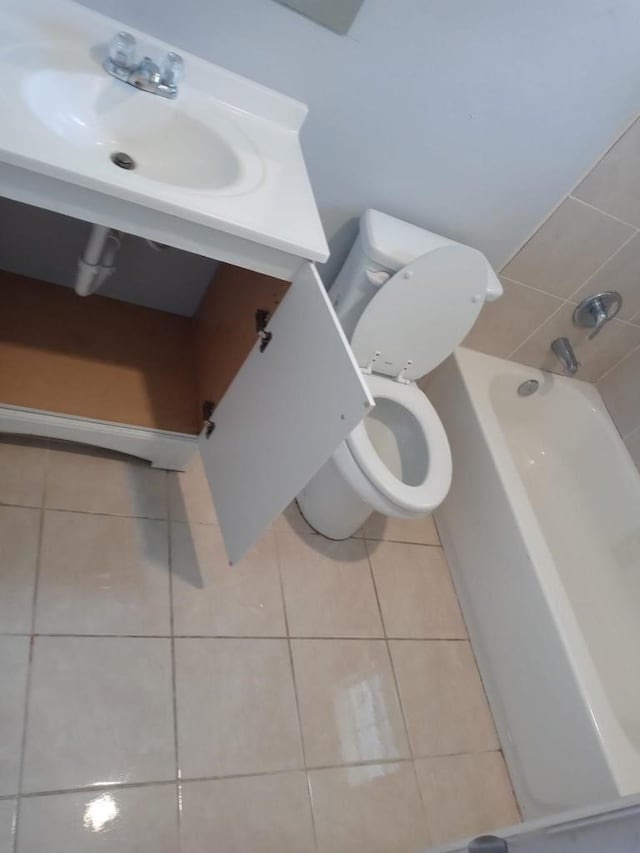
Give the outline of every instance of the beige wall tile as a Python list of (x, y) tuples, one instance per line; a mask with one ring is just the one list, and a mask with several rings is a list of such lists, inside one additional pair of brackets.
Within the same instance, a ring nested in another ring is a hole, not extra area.
[(506, 277), (561, 297), (567, 297), (579, 287), (634, 233), (634, 229), (572, 198), (567, 198), (502, 271)]
[(384, 640), (310, 640), (292, 640), (292, 652), (307, 766), (325, 766), (409, 757), (409, 748), (387, 646)]
[(276, 639), (177, 639), (175, 643), (176, 688), (179, 768), (183, 777), (225, 776), (290, 770), (302, 767), (302, 751), (288, 641)]
[(413, 519), (403, 519), (384, 516), (376, 512), (372, 514), (362, 527), (360, 533), (367, 539), (374, 540), (395, 541), (422, 544), (439, 545), (439, 537), (432, 514)]
[(413, 756), (420, 757), (466, 752), (478, 752), (498, 749), (498, 742), (492, 718), (469, 643), (465, 641), (408, 641), (390, 640), (390, 649), (408, 729)]
[(564, 303), (561, 299), (502, 277), (504, 292), (501, 298), (494, 302), (485, 304), (476, 323), (461, 345), (492, 355), (505, 358), (530, 334)]
[(638, 167), (640, 160), (640, 122), (636, 121), (608, 152), (576, 189), (572, 195), (639, 227), (640, 227), (640, 171)]
[(182, 785), (180, 824), (181, 853), (289, 853), (314, 853), (315, 849), (310, 803), (306, 775), (303, 771), (262, 776), (187, 783)]
[(271, 532), (265, 533), (257, 544), (236, 564), (230, 567), (220, 531), (216, 525), (189, 524), (174, 522), (171, 526), (171, 553), (174, 630), (175, 634), (194, 635), (285, 636), (286, 632), (275, 535)]
[(607, 290), (615, 290), (620, 292), (623, 298), (623, 304), (617, 316), (619, 319), (632, 321), (640, 311), (640, 235), (636, 235), (619, 250), (602, 268), (577, 291), (571, 296), (571, 301), (576, 303), (591, 295)]
[(316, 535), (303, 535), (277, 527), (276, 532), (289, 632), (293, 636), (340, 637), (383, 637), (383, 628), (364, 542), (356, 539), (335, 542)]
[(507, 770), (500, 752), (488, 752), (472, 755), (448, 756), (416, 760), (416, 768), (432, 843), (438, 844), (482, 834), (518, 823), (520, 818)]
[(310, 771), (309, 776), (319, 853), (415, 853), (428, 848), (430, 844), (413, 766), (410, 761), (399, 763)]
[(371, 549), (370, 558), (387, 636), (398, 638), (466, 638), (466, 631), (446, 560), (442, 548), (391, 542), (384, 542)]
[(606, 406), (620, 433), (625, 437), (640, 426), (640, 349), (635, 351), (606, 374), (598, 384), (598, 389), (602, 396)]
[(589, 329), (580, 329), (573, 325), (572, 317), (575, 305), (568, 303), (555, 314), (512, 354), (512, 359), (518, 362), (562, 374), (562, 367), (550, 348), (553, 339), (564, 336), (568, 337), (581, 364), (576, 378), (594, 382), (598, 380), (604, 372), (613, 366), (625, 355), (640, 344), (640, 328), (614, 319), (608, 323), (592, 341), (588, 339)]

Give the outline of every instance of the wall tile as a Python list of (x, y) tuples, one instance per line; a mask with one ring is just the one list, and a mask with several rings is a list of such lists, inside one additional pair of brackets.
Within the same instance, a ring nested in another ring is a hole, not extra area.
[(609, 151), (575, 190), (573, 195), (632, 224), (640, 226), (640, 172), (638, 165), (640, 158), (640, 121), (636, 121)]
[(606, 290), (615, 290), (620, 292), (623, 298), (623, 303), (618, 315), (619, 319), (632, 321), (640, 313), (640, 234), (634, 237), (627, 243), (590, 279), (571, 297), (571, 301), (578, 302), (591, 295)]
[(640, 327), (612, 319), (593, 341), (588, 339), (588, 330), (578, 328), (573, 325), (572, 316), (575, 306), (569, 302), (553, 316), (512, 354), (512, 359), (518, 362), (562, 374), (562, 368), (560, 363), (550, 349), (551, 343), (555, 338), (564, 336), (568, 337), (581, 364), (576, 378), (593, 382), (597, 381), (605, 371), (611, 368), (628, 352), (640, 344)]
[(485, 304), (476, 323), (461, 345), (492, 355), (505, 358), (529, 335), (563, 304), (559, 298), (505, 278), (501, 278), (504, 290), (503, 296), (494, 302)]
[(598, 384), (598, 389), (602, 396), (606, 406), (620, 433), (626, 437), (640, 425), (640, 350), (636, 350), (606, 374)]
[(509, 264), (502, 271), (507, 278), (535, 287), (560, 297), (567, 297), (585, 282), (634, 232), (633, 228), (572, 198), (567, 198), (524, 246)]

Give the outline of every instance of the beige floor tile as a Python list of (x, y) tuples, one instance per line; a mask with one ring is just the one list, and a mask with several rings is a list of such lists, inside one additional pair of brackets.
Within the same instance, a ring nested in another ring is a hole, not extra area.
[(383, 542), (370, 550), (370, 558), (387, 636), (410, 638), (466, 638), (466, 630), (444, 554), (441, 548), (437, 547), (390, 542)]
[(497, 830), (519, 822), (520, 818), (505, 765), (500, 752), (489, 752), (480, 754), (448, 756), (416, 760), (416, 770), (425, 808), (430, 835), (435, 845)]
[(394, 763), (311, 771), (309, 774), (313, 809), (319, 853), (419, 853), (430, 845), (413, 767), (411, 762)]
[(167, 518), (166, 471), (151, 468), (148, 463), (128, 457), (87, 448), (53, 445), (49, 453), (46, 500), (47, 507), (85, 512), (160, 518)]
[(155, 635), (170, 635), (168, 536), (167, 522), (140, 518), (47, 511), (44, 519), (41, 561), (36, 610), (36, 633)]
[(47, 454), (46, 443), (12, 437), (8, 439), (0, 438), (0, 503), (36, 507), (41, 506), (43, 500)]
[(284, 530), (284, 532), (295, 532), (303, 534), (313, 534), (315, 532), (302, 515), (297, 505), (296, 501), (293, 501), (283, 512), (273, 524), (273, 528)]
[(277, 539), (289, 630), (292, 636), (361, 637), (383, 636), (383, 629), (364, 543), (356, 539), (334, 542), (315, 535), (303, 536), (278, 530)]
[(397, 641), (390, 641), (391, 654), (414, 757), (419, 757), (468, 752), (480, 752), (499, 748), (494, 726), (471, 649), (467, 641)]
[(304, 771), (269, 775), (182, 784), (182, 804), (180, 828), (181, 853), (210, 853), (215, 848), (216, 853), (311, 853), (315, 850), (307, 779)]
[(259, 543), (237, 564), (230, 566), (218, 526), (198, 524), (189, 525), (177, 522), (172, 524), (171, 541), (171, 555), (173, 579), (173, 596), (174, 630), (176, 634), (256, 636), (286, 636), (286, 631), (275, 536), (270, 531), (263, 535)]
[(424, 516), (420, 518), (407, 520), (389, 517), (374, 512), (360, 530), (365, 539), (377, 540), (396, 541), (420, 544), (439, 545), (439, 539), (434, 520), (432, 515)]
[(288, 644), (286, 640), (214, 639), (177, 639), (175, 645), (179, 767), (184, 777), (190, 777), (269, 772), (300, 768), (302, 764), (301, 742)]
[(343, 640), (309, 639), (292, 641), (294, 668), (307, 766), (325, 766), (409, 757), (409, 749), (387, 647), (385, 640)]
[(31, 629), (33, 598), (39, 539), (41, 514), (39, 510), (20, 507), (0, 507), (0, 633), (30, 633)]
[(169, 492), (169, 506), (170, 518), (174, 521), (180, 521), (194, 523), (217, 524), (217, 518), (209, 485), (205, 475), (201, 457), (199, 452), (194, 455), (190, 467), (184, 472), (168, 472)]
[(28, 637), (0, 637), (0, 683), (2, 687), (0, 693), (0, 795), (9, 795), (17, 793), (24, 719), (30, 641)]
[(177, 793), (174, 784), (138, 788), (114, 789), (91, 792), (59, 794), (51, 796), (26, 798), (21, 803), (18, 833), (19, 841), (17, 853), (59, 853), (94, 853), (175, 853), (178, 849), (177, 808)]
[(0, 853), (14, 853), (14, 822), (16, 806), (16, 801), (11, 800), (0, 801)]
[(170, 642), (166, 639), (134, 638), (47, 638), (35, 638), (30, 688), (23, 787), (27, 791), (53, 790), (93, 785), (97, 783), (155, 781), (174, 778), (175, 770)]

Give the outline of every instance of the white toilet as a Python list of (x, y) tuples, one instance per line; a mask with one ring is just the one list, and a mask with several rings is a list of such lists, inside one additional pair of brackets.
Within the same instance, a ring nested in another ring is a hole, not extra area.
[(502, 286), (483, 253), (374, 210), (367, 210), (360, 219), (360, 233), (345, 263), (328, 292), (376, 404), (297, 497), (303, 517), (317, 531), (334, 540), (352, 536), (373, 511), (399, 518), (415, 518), (431, 513), (444, 499), (451, 484), (452, 464), (448, 439), (437, 413), (416, 381), (438, 366), (468, 334), (484, 303), (502, 295)]

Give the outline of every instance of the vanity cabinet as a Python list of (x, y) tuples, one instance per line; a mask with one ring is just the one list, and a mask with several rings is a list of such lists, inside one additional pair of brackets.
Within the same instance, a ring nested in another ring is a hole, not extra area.
[(96, 295), (82, 299), (71, 289), (6, 273), (0, 276), (0, 431), (54, 437), (114, 449), (148, 459), (154, 466), (183, 470), (199, 446), (230, 560), (234, 563), (296, 495), (374, 404), (313, 264), (304, 261), (290, 282), (227, 264), (220, 265), (194, 317), (184, 317)]

